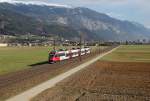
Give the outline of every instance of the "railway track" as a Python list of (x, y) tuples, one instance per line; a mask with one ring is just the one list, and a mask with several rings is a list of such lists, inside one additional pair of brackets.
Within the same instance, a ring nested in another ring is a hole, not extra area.
[[(74, 58), (73, 58), (69, 60), (65, 60), (60, 62), (58, 62), (54, 64), (50, 64), (45, 62), (45, 64), (41, 65), (33, 66), (33, 68), (30, 68), (26, 70), (17, 72), (15, 73), (6, 75), (0, 76), (0, 88), (7, 86), (9, 86), (11, 84), (22, 81), (22, 80), (34, 77), (35, 76), (39, 75), (43, 73), (48, 72), (54, 69), (55, 69), (57, 68), (55, 67), (60, 68), (63, 66), (61, 65), (66, 66), (69, 62), (69, 64), (73, 64), (75, 62), (79, 62), (78, 57)], [(82, 59), (88, 58), (97, 54), (98, 54), (98, 51), (91, 53), (90, 55), (82, 56)], [(112, 49), (112, 47), (110, 48), (106, 48), (105, 50), (101, 50), (101, 53), (108, 51)]]
[[(20, 71), (13, 73), (5, 75), (0, 76), (0, 94), (1, 96), (7, 96), (8, 98), (9, 94), (5, 95), (5, 92), (3, 91), (10, 92), (12, 92), (8, 89), (12, 89), (10, 88), (17, 84), (19, 89), (23, 88), (25, 87), (21, 87), (24, 85), (19, 85), (20, 82), (27, 82), (31, 83), (29, 82), (33, 79), (31, 78), (37, 78), (35, 77), (40, 76), (42, 78), (42, 75), (43, 77), (44, 78), (43, 74), (44, 75), (49, 75), (51, 73), (55, 72), (58, 69), (62, 69), (66, 67), (68, 67), (73, 68), (73, 67), (78, 65), (99, 54), (99, 52), (102, 53), (106, 52), (112, 49), (113, 48), (115, 48), (113, 47), (115, 46), (111, 47), (98, 51), (100, 50), (97, 50), (93, 52), (90, 54), (83, 56), (82, 55), (82, 60), (80, 63), (79, 58), (80, 57), (73, 58), (69, 60), (65, 60), (60, 62), (58, 62), (54, 64), (48, 64), (47, 62), (43, 62), (44, 64), (39, 63), (35, 64), (34, 64), (32, 68), (21, 71)], [(11, 94), (10, 94), (11, 96), (13, 95)], [(40, 81), (43, 82), (42, 80)], [(25, 90), (24, 88), (23, 90)]]

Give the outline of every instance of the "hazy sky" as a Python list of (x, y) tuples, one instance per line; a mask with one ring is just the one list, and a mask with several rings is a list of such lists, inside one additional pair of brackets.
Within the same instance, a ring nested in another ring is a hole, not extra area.
[(37, 2), (35, 3), (39, 2), (52, 3), (56, 4), (67, 5), (75, 7), (81, 6), (83, 7), (87, 7), (102, 13), (105, 13), (113, 17), (123, 20), (135, 21), (145, 25), (146, 26), (150, 28), (150, 19), (149, 21), (150, 15), (150, 0), (0, 0), (1, 1), (24, 1)]

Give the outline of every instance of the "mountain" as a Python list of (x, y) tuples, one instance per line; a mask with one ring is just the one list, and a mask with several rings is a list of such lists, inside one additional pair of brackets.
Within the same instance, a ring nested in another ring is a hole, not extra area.
[(49, 35), (60, 36), (67, 39), (78, 39), (81, 32), (82, 33), (83, 33), (84, 38), (87, 40), (112, 40), (116, 41), (125, 40), (150, 39), (150, 30), (146, 28), (142, 25), (138, 23), (134, 22), (124, 21), (118, 20), (107, 15), (102, 13), (99, 13), (90, 9), (81, 7), (74, 8), (59, 6), (38, 5), (30, 4), (24, 4), (18, 3), (14, 4), (6, 3), (0, 3), (0, 34), (15, 35), (24, 35), (29, 33), (37, 35)]

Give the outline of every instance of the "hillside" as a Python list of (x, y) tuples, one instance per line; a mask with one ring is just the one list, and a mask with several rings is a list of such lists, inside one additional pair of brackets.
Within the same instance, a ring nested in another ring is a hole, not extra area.
[(4, 3), (0, 3), (0, 34), (15, 35), (22, 35), (30, 33), (32, 34), (39, 35), (52, 35), (59, 36), (63, 37), (67, 39), (72, 39), (74, 40), (79, 38), (79, 34), (80, 32), (84, 33), (84, 37), (88, 40), (100, 40), (98, 39), (107, 40), (129, 40), (146, 39), (150, 38), (150, 30), (146, 28), (142, 25), (134, 22), (124, 21), (119, 20), (112, 18), (105, 14), (99, 13), (95, 11), (91, 10), (87, 8), (78, 7), (78, 8), (56, 7), (57, 6), (36, 5), (14, 4)]

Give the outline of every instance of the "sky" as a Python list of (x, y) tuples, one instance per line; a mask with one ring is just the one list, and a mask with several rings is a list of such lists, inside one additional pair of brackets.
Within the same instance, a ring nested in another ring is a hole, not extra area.
[(0, 2), (4, 1), (13, 2), (18, 2), (22, 1), (25, 2), (36, 3), (41, 4), (39, 3), (51, 4), (60, 6), (73, 7), (85, 7), (98, 11), (98, 12), (107, 14), (112, 17), (122, 20), (127, 20), (137, 22), (142, 24), (149, 28), (150, 28), (150, 19), (149, 21), (150, 15), (150, 0), (0, 0)]

